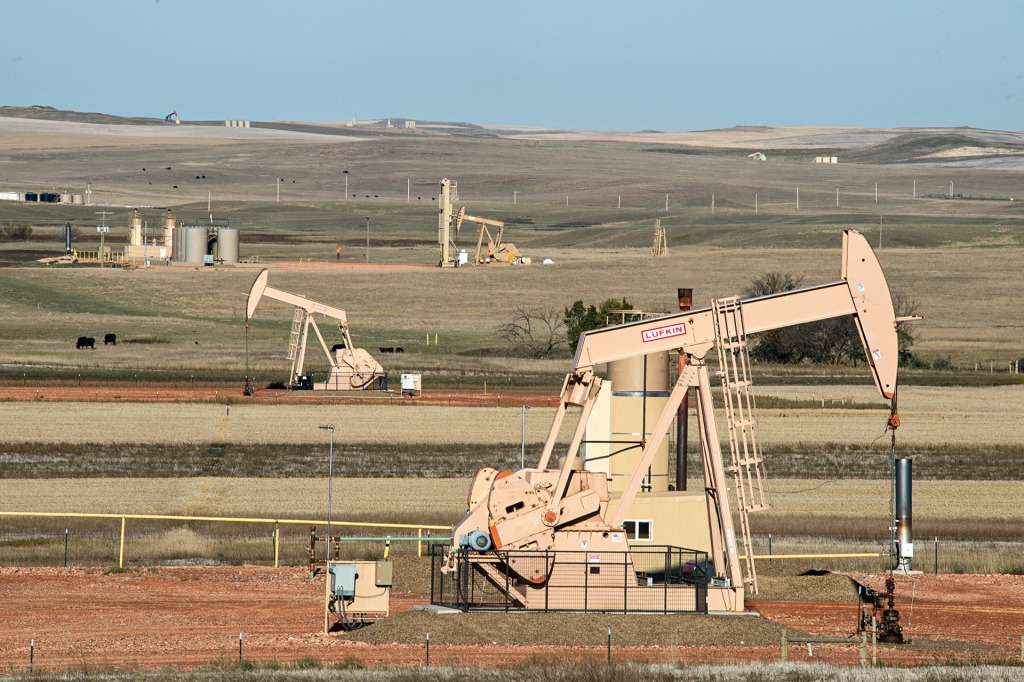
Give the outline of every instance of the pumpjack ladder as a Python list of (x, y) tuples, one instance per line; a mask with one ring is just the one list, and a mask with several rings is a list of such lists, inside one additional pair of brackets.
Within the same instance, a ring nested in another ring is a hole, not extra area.
[(749, 373), (750, 359), (741, 301), (739, 296), (713, 300), (713, 319), (719, 362), (719, 376), (722, 384), (725, 413), (728, 428), (731, 463), (725, 470), (733, 475), (746, 565), (744, 580), (750, 585), (754, 594), (758, 593), (757, 577), (750, 532), (749, 513), (771, 508), (765, 481), (763, 457), (756, 433), (755, 400), (750, 390), (751, 382)]

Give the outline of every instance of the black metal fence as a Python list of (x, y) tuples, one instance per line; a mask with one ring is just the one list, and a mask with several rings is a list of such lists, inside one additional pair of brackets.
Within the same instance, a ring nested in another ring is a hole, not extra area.
[[(616, 552), (499, 550), (481, 554), (462, 547), (449, 559), (450, 545), (437, 543), (430, 546), (432, 584), (431, 604), (463, 610), (519, 610), (639, 613), (707, 613), (707, 586), (713, 576), (706, 552), (671, 546), (632, 547), (630, 551)], [(528, 566), (546, 577), (535, 583), (519, 576)], [(450, 571), (441, 571), (444, 564), (450, 564)]]

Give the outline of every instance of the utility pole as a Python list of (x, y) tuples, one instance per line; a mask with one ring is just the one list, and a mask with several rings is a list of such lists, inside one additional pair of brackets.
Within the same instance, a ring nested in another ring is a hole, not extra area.
[(343, 169), (343, 173), (345, 181), (345, 192), (344, 196), (346, 202), (349, 196), (348, 189), (348, 169), (344, 170)]
[(370, 222), (370, 218), (368, 215), (366, 218), (366, 241), (365, 262), (369, 264), (369, 238)]
[(333, 477), (333, 451), (334, 429), (335, 428), (333, 424), (318, 426), (322, 430), (328, 430), (330, 433), (329, 458), (329, 476), (328, 499), (327, 522), (327, 550), (325, 556), (326, 561), (330, 559), (332, 544), (331, 522), (332, 514), (332, 499)]
[(109, 232), (109, 226), (106, 225), (105, 218), (108, 215), (113, 215), (112, 212), (101, 211), (96, 213), (101, 216), (101, 225), (97, 226), (97, 231), (100, 235), (100, 245), (98, 257), (101, 269), (103, 267), (104, 243), (105, 234)]
[(276, 187), (277, 191), (276, 200), (278, 204), (280, 200), (280, 186), (281, 178), (277, 177), (279, 178), (276, 178)]

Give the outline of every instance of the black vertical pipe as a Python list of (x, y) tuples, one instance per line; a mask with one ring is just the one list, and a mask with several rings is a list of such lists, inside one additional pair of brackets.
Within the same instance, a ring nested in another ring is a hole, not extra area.
[(676, 439), (677, 447), (676, 476), (675, 487), (677, 491), (687, 491), (688, 472), (687, 468), (688, 464), (687, 442), (688, 438), (688, 423), (689, 389), (687, 389), (677, 410), (676, 421)]
[(899, 560), (897, 566), (904, 571), (911, 571), (913, 541), (912, 532), (912, 458), (896, 458), (895, 463), (895, 514), (897, 541), (899, 550)]
[[(687, 389), (677, 410), (676, 433), (677, 451), (676, 474), (676, 491), (687, 491), (688, 472), (687, 468), (688, 462), (687, 444), (688, 436), (688, 423), (689, 389)], [(692, 288), (678, 288), (677, 293), (679, 312), (689, 311), (692, 306)], [(679, 364), (679, 372), (683, 372), (682, 359), (680, 355)]]

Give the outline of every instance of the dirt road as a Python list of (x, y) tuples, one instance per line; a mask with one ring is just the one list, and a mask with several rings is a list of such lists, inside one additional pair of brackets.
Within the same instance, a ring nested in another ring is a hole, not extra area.
[[(27, 669), (30, 641), (35, 640), (35, 669), (57, 669), (87, 665), (190, 666), (237, 660), (240, 632), (246, 659), (292, 661), (311, 656), (325, 663), (356, 660), (369, 664), (422, 664), (425, 657), (424, 642), (408, 641), (380, 645), (353, 641), (345, 635), (322, 635), (322, 579), (309, 580), (304, 568), (224, 567), (161, 567), (108, 575), (98, 568), (20, 568), (0, 567), (0, 600), (3, 626), (0, 630), (0, 665), (16, 670)], [(919, 576), (901, 584), (903, 622), (914, 645), (880, 648), (879, 659), (892, 664), (1010, 659), (1018, 655), (1024, 612), (1024, 576), (959, 576)], [(431, 663), (505, 665), (539, 658), (563, 661), (603, 660), (607, 653), (603, 646), (511, 646), (496, 642), (489, 646), (451, 645), (431, 647)], [(787, 627), (818, 635), (841, 636), (851, 634), (855, 613), (851, 603), (803, 602), (759, 602), (755, 607), (763, 616)], [(778, 646), (613, 647), (615, 660), (740, 662), (750, 660), (779, 660)], [(811, 650), (793, 645), (790, 660), (815, 659), (855, 664), (860, 656), (856, 646), (818, 644)], [(392, 612), (401, 613), (426, 600), (421, 596), (398, 592), (392, 600)], [(444, 629), (444, 619), (461, 616), (437, 616), (435, 628)]]

